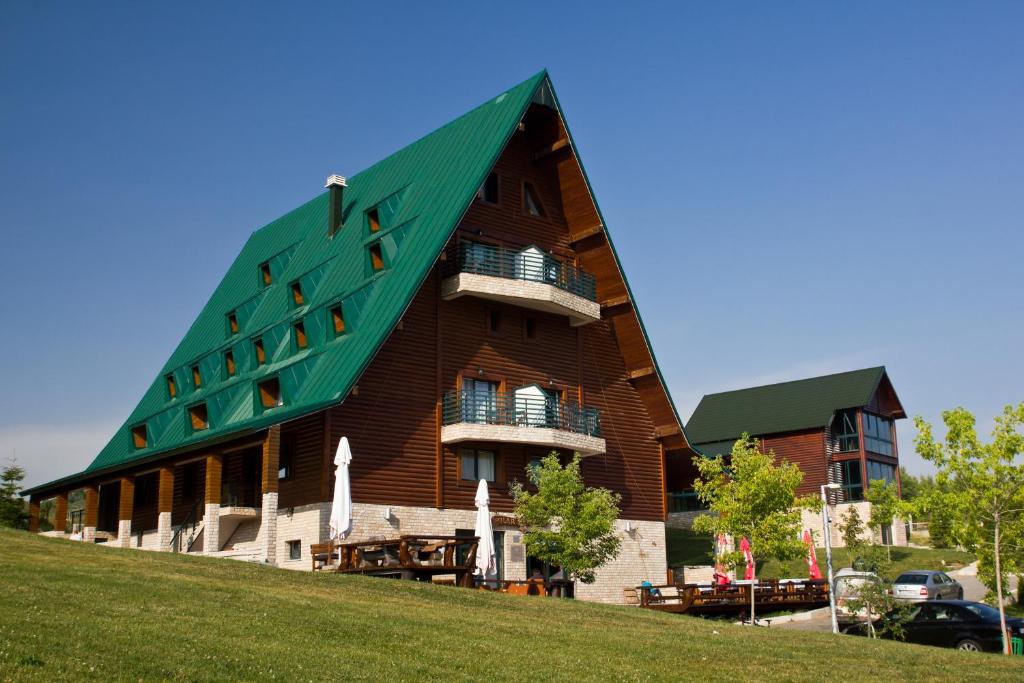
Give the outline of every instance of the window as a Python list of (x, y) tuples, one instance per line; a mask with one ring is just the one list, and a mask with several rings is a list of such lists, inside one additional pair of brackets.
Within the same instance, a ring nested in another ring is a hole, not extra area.
[(530, 339), (536, 338), (536, 319), (531, 316), (526, 316), (524, 319), (523, 330), (525, 338)]
[(272, 279), (271, 269), (269, 261), (263, 263), (259, 266), (261, 286), (265, 287), (271, 285), (273, 280)]
[(378, 272), (384, 269), (384, 262), (381, 248), (381, 244), (378, 242), (369, 246), (370, 262), (373, 272)]
[(883, 455), (892, 456), (894, 451), (892, 440), (892, 421), (866, 412), (862, 415), (864, 428), (865, 450)]
[(290, 440), (284, 440), (281, 444), (279, 454), (279, 460), (278, 477), (280, 481), (291, 479), (294, 473), (293, 468), (293, 442)]
[(293, 337), (296, 350), (301, 350), (307, 348), (308, 344), (308, 339), (305, 330), (303, 321), (298, 321), (293, 326)]
[(529, 182), (523, 182), (523, 212), (527, 215), (538, 217), (543, 217), (546, 215), (535, 189)]
[(880, 527), (881, 533), (881, 539), (882, 545), (893, 545), (892, 529), (892, 525), (884, 525)]
[(867, 466), (868, 482), (877, 481), (881, 481), (888, 483), (895, 481), (895, 467), (892, 465), (871, 460), (867, 460)]
[(367, 220), (368, 228), (370, 233), (375, 233), (380, 231), (381, 227), (377, 208), (373, 208), (367, 212)]
[(168, 375), (165, 377), (166, 381), (168, 397), (171, 399), (175, 399), (177, 396), (177, 388), (175, 380), (173, 375)]
[(225, 379), (232, 377), (236, 374), (237, 368), (234, 359), (232, 350), (228, 350), (224, 352), (224, 365)]
[(464, 377), (462, 384), (462, 422), (485, 424), (495, 423), (498, 418), (498, 394), (499, 386), (497, 382)]
[(497, 173), (491, 172), (478, 190), (476, 197), (479, 201), (489, 204), (495, 205), (499, 203), (499, 178)]
[(304, 299), (300, 281), (295, 281), (290, 286), (291, 298), (294, 307), (301, 307), (304, 303)]
[(202, 385), (202, 379), (199, 364), (191, 366), (191, 371), (193, 383), (195, 389), (200, 389)]
[(262, 337), (259, 337), (253, 340), (255, 362), (257, 366), (263, 366), (266, 362), (266, 357)]
[(238, 333), (239, 327), (236, 311), (233, 311), (227, 314), (227, 331), (229, 337), (233, 335)]
[(288, 552), (289, 560), (301, 560), (301, 540), (292, 540), (286, 542)]
[(147, 428), (145, 424), (141, 424), (132, 428), (131, 432), (132, 434), (133, 445), (135, 449), (141, 449), (147, 446), (148, 439)]
[(209, 423), (207, 407), (206, 403), (200, 403), (192, 406), (188, 409), (191, 427), (195, 431), (205, 430), (209, 428)]
[(336, 337), (345, 333), (345, 322), (343, 312), (343, 308), (341, 304), (338, 304), (330, 308), (329, 313), (329, 323), (333, 332)]
[(263, 410), (271, 409), (282, 405), (279, 379), (276, 377), (271, 377), (257, 384), (257, 391), (260, 404)]
[(863, 487), (861, 473), (860, 460), (848, 460), (840, 462), (840, 471), (841, 485), (845, 501), (858, 501), (863, 500)]
[(836, 412), (836, 418), (833, 424), (833, 433), (837, 450), (841, 452), (859, 451), (859, 443), (857, 427), (856, 412), (855, 408)]
[(495, 469), (496, 457), (493, 451), (477, 449), (462, 449), (460, 453), (461, 461), (461, 480), (474, 481), (481, 479), (491, 482), (495, 481)]
[(502, 317), (502, 312), (498, 309), (489, 309), (487, 321), (488, 327), (488, 332), (493, 335), (496, 335), (500, 333)]

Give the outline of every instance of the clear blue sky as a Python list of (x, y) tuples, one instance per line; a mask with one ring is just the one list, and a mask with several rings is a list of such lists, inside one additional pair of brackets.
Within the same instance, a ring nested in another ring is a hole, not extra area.
[[(33, 484), (78, 470), (91, 460), (158, 371), (250, 233), (319, 192), (328, 173), (350, 175), (546, 66), (550, 71), (677, 403), (687, 419), (703, 393), (885, 363), (907, 411), (935, 421), (943, 409), (961, 404), (977, 412), (986, 430), (1002, 404), (1024, 400), (1024, 265), (1024, 3), (718, 3), (647, 5), (628, 3), (403, 3), (403, 9), (381, 8), (382, 3), (289, 3), (287, 12), (257, 3), (180, 8), (177, 3), (6, 3), (0, 17), (0, 255), (0, 456), (16, 451)], [(912, 425), (899, 422), (901, 456), (913, 472), (925, 467), (912, 453)]]

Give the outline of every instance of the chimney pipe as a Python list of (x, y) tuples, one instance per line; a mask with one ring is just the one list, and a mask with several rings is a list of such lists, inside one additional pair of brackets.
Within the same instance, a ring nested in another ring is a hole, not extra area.
[(337, 175), (332, 175), (327, 178), (325, 186), (330, 191), (329, 198), (328, 216), (329, 222), (329, 229), (328, 233), (329, 237), (333, 237), (336, 232), (342, 228), (343, 224), (343, 193), (346, 186), (346, 181), (345, 177)]

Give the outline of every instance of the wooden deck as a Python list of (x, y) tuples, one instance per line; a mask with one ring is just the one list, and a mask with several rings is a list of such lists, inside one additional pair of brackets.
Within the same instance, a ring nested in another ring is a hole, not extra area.
[[(642, 586), (636, 588), (640, 607), (668, 612), (701, 615), (749, 614), (751, 585), (747, 583), (739, 584), (732, 583), (726, 586), (716, 586), (709, 584), (693, 584), (650, 586)], [(755, 610), (768, 611), (817, 608), (828, 604), (828, 584), (826, 580), (763, 580), (754, 584)]]
[(312, 544), (311, 549), (313, 571), (332, 571), (394, 578), (430, 581), (434, 576), (454, 575), (454, 584), (462, 586), (471, 586), (478, 543), (478, 537), (404, 535), (395, 539), (336, 544)]

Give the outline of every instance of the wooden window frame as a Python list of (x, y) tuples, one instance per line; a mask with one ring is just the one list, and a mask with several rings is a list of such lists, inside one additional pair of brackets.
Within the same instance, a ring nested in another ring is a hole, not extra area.
[(292, 325), (292, 336), (293, 348), (296, 353), (308, 349), (310, 345), (308, 336), (305, 330), (304, 320), (296, 320)]
[[(344, 312), (344, 307), (343, 303), (339, 302), (328, 307), (327, 312), (327, 322), (328, 328), (332, 331), (334, 338), (342, 337), (346, 332), (346, 324)], [(340, 322), (340, 330), (339, 327), (339, 320)]]
[(133, 448), (137, 450), (145, 449), (148, 445), (148, 431), (146, 423), (142, 423), (131, 428)]
[[(530, 218), (539, 219), (547, 219), (549, 214), (543, 200), (542, 200), (535, 184), (526, 180), (521, 180), (521, 200), (520, 207), (522, 215)], [(526, 201), (528, 188), (532, 191), (532, 196), (535, 200), (539, 214), (532, 213), (528, 210)]]
[(502, 487), (506, 484), (505, 467), (505, 459), (500, 448), (492, 446), (468, 443), (458, 444), (455, 450), (457, 479), (461, 486), (469, 486), (474, 487), (478, 486), (479, 478), (471, 479), (463, 478), (462, 456), (464, 451), (473, 451), (477, 453), (482, 450), (494, 454), (494, 479), (487, 483)]
[(276, 375), (272, 375), (262, 379), (256, 383), (255, 388), (257, 407), (261, 413), (280, 407), (284, 405), (284, 401), (280, 378)]
[[(496, 207), (501, 205), (501, 174), (492, 170), (488, 174), (484, 181), (479, 188), (474, 198), (476, 201), (486, 206)], [(491, 201), (486, 198), (486, 185), (492, 176), (495, 178), (495, 200)]]
[(292, 308), (300, 308), (305, 305), (305, 301), (300, 280), (296, 280), (289, 284), (289, 291), (292, 304)]
[(224, 368), (224, 379), (227, 380), (237, 375), (237, 365), (234, 359), (233, 350), (229, 348), (225, 350), (223, 354)]
[(189, 406), (187, 410), (187, 415), (192, 432), (207, 431), (210, 427), (210, 423), (207, 402), (199, 402)]

